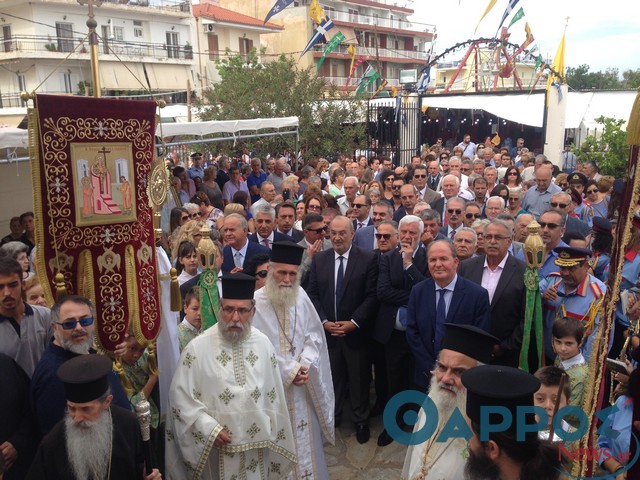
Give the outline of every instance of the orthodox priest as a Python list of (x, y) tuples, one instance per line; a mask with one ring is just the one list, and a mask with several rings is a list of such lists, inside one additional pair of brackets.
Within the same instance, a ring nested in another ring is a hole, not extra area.
[(494, 345), (500, 343), (497, 338), (474, 326), (446, 323), (442, 347), (435, 365), (430, 385), (429, 396), (437, 408), (438, 418), (438, 425), (435, 432), (424, 442), (414, 444), (416, 436), (426, 423), (425, 411), (421, 409), (415, 426), (411, 444), (407, 451), (402, 476), (402, 480), (449, 479), (464, 478), (464, 469), (467, 456), (467, 442), (462, 438), (450, 438), (443, 442), (436, 441), (438, 436), (456, 408), (461, 412), (466, 412), (466, 390), (461, 381), (461, 374), (467, 370), (489, 362)]
[(307, 480), (329, 480), (328, 471), (323, 449), (323, 442), (334, 443), (334, 392), (324, 330), (313, 304), (299, 284), (298, 272), (305, 248), (292, 242), (275, 242), (272, 248), (270, 266), (265, 286), (255, 293), (256, 307), (254, 326), (270, 339), (275, 348), (288, 406), (291, 423), (294, 429), (298, 464), (288, 478)]
[(174, 480), (197, 479), (261, 479), (285, 477), (296, 462), (295, 445), (282, 382), (274, 349), (267, 337), (251, 326), (255, 310), (254, 300), (255, 278), (241, 273), (222, 276), (223, 297), (220, 303), (220, 321), (190, 342), (183, 351), (171, 384), (167, 418), (166, 445), (166, 465), (167, 477)]
[(110, 392), (109, 377), (112, 370), (112, 361), (104, 355), (80, 355), (65, 362), (56, 372), (63, 383), (67, 404), (67, 411), (64, 419), (57, 423), (43, 439), (27, 477), (30, 480), (53, 480), (144, 479), (149, 480), (162, 478), (160, 472), (155, 468), (149, 476), (145, 474), (144, 457), (140, 429), (136, 416), (128, 410), (111, 404), (113, 397)]

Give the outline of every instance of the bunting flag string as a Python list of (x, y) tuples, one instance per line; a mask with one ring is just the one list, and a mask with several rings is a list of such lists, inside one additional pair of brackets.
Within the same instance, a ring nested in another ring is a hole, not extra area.
[(324, 10), (320, 5), (317, 0), (312, 0), (309, 10), (310, 16), (313, 21), (317, 24), (321, 24), (323, 20), (326, 20), (327, 16)]
[(364, 93), (370, 84), (376, 80), (381, 78), (381, 75), (373, 67), (369, 65), (367, 69), (359, 81), (357, 90), (355, 95), (356, 99), (360, 98)]
[(322, 56), (319, 60), (317, 66), (318, 71), (319, 71), (327, 55), (335, 50), (339, 46), (341, 42), (345, 40), (345, 36), (339, 31), (326, 45)]
[(349, 71), (349, 78), (352, 74), (354, 69), (354, 65), (356, 53), (356, 48), (355, 44), (350, 44), (347, 51), (350, 56), (351, 60)]
[(483, 14), (479, 20), (475, 28), (474, 33), (475, 34), (481, 22), (485, 17), (492, 9), (495, 5), (497, 1), (498, 0), (489, 0), (489, 2)]
[(520, 7), (520, 8), (516, 13), (510, 22), (507, 28), (508, 29), (515, 23), (524, 17), (524, 11), (522, 7)]
[(348, 87), (350, 83), (353, 76), (353, 74), (362, 63), (364, 63), (365, 59), (364, 57), (360, 57), (354, 63), (346, 82), (346, 87)]
[(276, 2), (268, 13), (264, 20), (264, 24), (266, 24), (271, 17), (272, 17), (281, 11), (288, 6), (293, 3), (293, 0), (277, 0)]
[(326, 17), (325, 19), (320, 22), (317, 26), (313, 35), (304, 49), (301, 54), (300, 57), (304, 56), (329, 30), (335, 26), (333, 22), (330, 18)]
[(510, 0), (504, 12), (499, 25), (496, 32), (495, 37), (497, 37), (499, 31), (502, 26), (515, 7), (519, 0)]

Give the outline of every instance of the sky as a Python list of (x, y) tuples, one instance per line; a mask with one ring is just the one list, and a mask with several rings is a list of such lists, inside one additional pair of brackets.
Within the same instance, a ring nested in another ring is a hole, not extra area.
[[(576, 67), (586, 63), (593, 72), (617, 67), (620, 73), (627, 69), (640, 70), (640, 0), (520, 0), (505, 22), (507, 26), (513, 14), (522, 6), (525, 16), (510, 28), (510, 41), (520, 44), (525, 40), (524, 24), (528, 21), (533, 35), (543, 57), (553, 59), (561, 39), (565, 25), (569, 16), (566, 37), (565, 67)], [(498, 0), (488, 15), (483, 19), (475, 33), (476, 24), (490, 1), (488, 0), (399, 0), (398, 5), (407, 5), (415, 11), (411, 19), (417, 22), (436, 25), (437, 37), (434, 51), (437, 55), (459, 42), (482, 37), (493, 37), (509, 1)], [(459, 53), (452, 54), (447, 60), (456, 60), (464, 54), (464, 49)]]

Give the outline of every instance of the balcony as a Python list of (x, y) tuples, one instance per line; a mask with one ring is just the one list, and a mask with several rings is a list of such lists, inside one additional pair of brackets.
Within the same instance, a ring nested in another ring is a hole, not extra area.
[[(70, 57), (76, 59), (89, 59), (89, 46), (87, 42), (81, 43), (81, 39), (44, 36), (14, 35), (10, 38), (0, 41), (0, 60), (17, 59), (26, 57), (35, 58), (62, 58), (75, 49), (75, 53)], [(193, 49), (183, 47), (185, 46), (109, 40), (105, 42), (101, 42), (98, 48), (101, 56), (107, 60), (110, 56), (114, 60), (118, 57), (129, 60), (133, 57), (140, 58), (154, 59), (158, 61), (175, 60), (191, 60), (193, 56)]]
[[(378, 48), (377, 51), (378, 56), (382, 58), (389, 58), (406, 60), (406, 63), (421, 63), (426, 61), (426, 54), (424, 53), (411, 50), (403, 50), (382, 48)], [(366, 47), (358, 46), (358, 56), (376, 57), (376, 49), (373, 47)], [(339, 54), (348, 55), (347, 47), (343, 45), (339, 45), (331, 54)], [(314, 53), (318, 53), (322, 54), (326, 45), (324, 44), (316, 44), (313, 48)]]
[[(141, 7), (144, 8), (153, 9), (159, 12), (164, 12), (168, 13), (173, 12), (191, 14), (191, 1), (187, 0), (103, 0), (102, 3), (111, 7), (119, 6), (115, 8)], [(56, 3), (66, 3), (78, 6), (77, 0), (56, 0)], [(47, 0), (39, 0), (43, 2)]]
[(330, 15), (333, 21), (342, 22), (346, 22), (354, 24), (370, 26), (369, 30), (373, 30), (373, 27), (387, 28), (391, 29), (418, 32), (433, 32), (434, 28), (434, 25), (421, 24), (409, 21), (405, 19), (397, 18), (391, 19), (365, 15), (334, 11)]
[[(321, 77), (328, 83), (330, 83), (338, 87), (346, 87), (348, 77)], [(386, 79), (388, 83), (387, 82), (387, 87), (400, 86), (399, 79)], [(358, 78), (352, 77), (349, 85), (350, 89), (352, 87), (356, 88), (357, 84)]]

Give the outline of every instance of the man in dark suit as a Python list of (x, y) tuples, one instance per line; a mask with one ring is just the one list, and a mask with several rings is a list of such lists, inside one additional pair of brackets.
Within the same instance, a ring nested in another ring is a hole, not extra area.
[[(383, 346), (388, 384), (387, 390), (389, 398), (402, 391), (414, 388), (413, 375), (414, 358), (406, 338), (406, 309), (412, 287), (426, 278), (427, 267), (426, 254), (421, 241), (423, 222), (417, 216), (407, 215), (399, 223), (400, 247), (385, 254), (380, 257), (377, 293), (380, 304), (372, 338)], [(378, 446), (386, 446), (393, 440), (384, 429), (378, 438)]]
[(377, 243), (375, 235), (377, 233), (377, 229), (381, 222), (385, 220), (391, 220), (393, 215), (393, 208), (387, 201), (381, 201), (373, 206), (373, 224), (370, 225), (356, 231), (353, 242), (354, 245), (371, 251), (377, 248)]
[(437, 188), (440, 183), (441, 179), (440, 166), (438, 160), (433, 160), (428, 165), (428, 172), (427, 187), (433, 191), (437, 191)]
[(257, 231), (249, 236), (249, 241), (265, 246), (267, 248), (271, 249), (274, 242), (291, 241), (292, 238), (274, 230), (275, 224), (275, 209), (269, 204), (258, 206), (254, 215), (254, 221)]
[(296, 216), (296, 209), (290, 201), (279, 203), (276, 208), (276, 214), (277, 232), (287, 236), (287, 240), (296, 243), (300, 241), (304, 238), (303, 232), (293, 228)]
[(494, 348), (494, 363), (517, 367), (522, 342), (523, 324), (526, 292), (524, 281), (525, 264), (509, 253), (513, 233), (509, 224), (500, 220), (495, 220), (484, 228), (485, 254), (464, 261), (460, 264), (459, 275), (483, 287), (488, 291), (491, 308), (491, 334), (497, 337), (500, 341), (499, 347)]
[(451, 323), (473, 325), (489, 332), (491, 327), (490, 322), (490, 308), (488, 294), (485, 289), (457, 275), (456, 271), (459, 264), (453, 244), (445, 239), (430, 244), (427, 253), (428, 268), (432, 277), (421, 282), (412, 289), (409, 299), (407, 311), (407, 341), (413, 353), (416, 364), (414, 381), (422, 389), (428, 389), (432, 369), (441, 347), (445, 323)]
[(248, 225), (246, 220), (242, 215), (236, 214), (232, 214), (225, 217), (224, 222), (224, 240), (226, 245), (223, 249), (223, 263), (221, 269), (223, 273), (241, 271), (245, 261), (255, 255), (262, 253), (270, 254), (270, 250), (264, 246), (253, 242), (249, 242), (247, 237), (248, 229)]
[(418, 201), (418, 194), (416, 188), (411, 184), (405, 184), (400, 188), (400, 192), (402, 204), (395, 212), (393, 216), (394, 221), (398, 222), (406, 215), (413, 215), (413, 209)]
[(356, 425), (358, 443), (365, 443), (369, 440), (370, 434), (368, 423), (370, 411), (369, 396), (371, 371), (367, 348), (373, 320), (377, 306), (376, 289), (378, 269), (376, 254), (352, 245), (353, 233), (353, 226), (350, 220), (343, 216), (338, 216), (330, 223), (330, 235), (333, 248), (314, 255), (309, 276), (308, 294), (314, 305), (323, 324), (327, 338), (335, 394), (336, 416), (336, 426), (340, 423), (343, 405), (348, 389), (352, 411), (352, 419)]
[(357, 195), (351, 207), (355, 209), (356, 220), (355, 218), (352, 222), (355, 230), (357, 231), (374, 224), (373, 220), (369, 216), (370, 211), (371, 207), (371, 200), (365, 195)]

